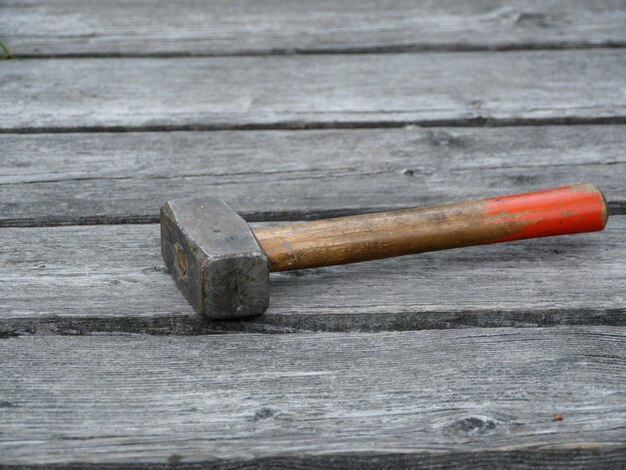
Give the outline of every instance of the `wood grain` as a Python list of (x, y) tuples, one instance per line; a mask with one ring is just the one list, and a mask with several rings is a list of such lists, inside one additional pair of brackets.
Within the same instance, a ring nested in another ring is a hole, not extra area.
[(626, 8), (622, 0), (567, 1), (557, 0), (474, 0), (461, 2), (432, 0), (416, 3), (410, 0), (362, 1), (347, 0), (337, 1), (296, 2), (285, 0), (217, 0), (213, 1), (181, 0), (176, 2), (139, 0), (127, 1), (86, 2), (77, 0), (50, 0), (43, 3), (30, 0), (1, 2), (0, 27), (3, 38), (18, 57), (93, 56), (269, 54), (285, 53), (446, 50), (611, 46), (626, 44)]
[[(626, 132), (626, 3), (622, 0), (470, 0), (293, 2), (286, 0), (106, 0), (0, 0), (0, 35), (19, 59), (0, 62), (0, 239), (0, 467), (111, 468), (329, 468), (626, 467), (626, 269), (623, 259), (626, 224)], [(271, 307), (265, 315), (252, 321), (211, 322), (192, 310), (175, 286), (160, 257), (158, 225), (105, 225), (155, 222), (164, 199), (202, 194), (222, 197), (251, 221), (308, 219), (438, 203), (540, 189), (584, 181), (596, 183), (608, 196), (612, 217), (605, 232), (448, 251), (352, 265), (272, 274)]]
[(574, 324), (626, 326), (626, 270), (623, 261), (623, 235), (626, 230), (626, 217), (617, 216), (611, 218), (604, 232), (454, 250), (334, 267), (271, 274), (270, 309), (257, 319), (235, 322), (211, 322), (193, 311), (176, 287), (161, 258), (159, 225), (82, 226), (45, 228), (9, 228), (0, 230), (0, 246), (11, 247), (0, 252), (0, 326), (5, 335), (34, 333), (47, 334), (82, 334), (116, 332), (156, 334), (200, 334), (229, 331), (288, 333), (298, 331), (368, 331), (458, 328), (462, 327), (543, 326)]
[(626, 214), (626, 160), (622, 151), (626, 146), (626, 127), (619, 125), (597, 126), (552, 126), (497, 128), (372, 129), (287, 131), (249, 131), (0, 135), (0, 226), (56, 225), (61, 224), (158, 222), (159, 207), (168, 199), (205, 195), (219, 196), (250, 220), (298, 220), (437, 204), (509, 193), (522, 192), (585, 181), (595, 182), (606, 194), (612, 214)]
[(400, 126), (409, 123), (429, 125), (564, 123), (623, 123), (626, 116), (626, 54), (620, 49), (593, 50), (292, 56), (256, 57), (235, 57), (146, 59), (22, 60), (6, 61), (0, 69), (3, 92), (0, 96), (0, 131), (7, 132), (200, 129)]
[[(625, 328), (589, 327), (534, 329), (472, 329), (448, 331), (368, 334), (222, 335), (203, 337), (27, 337), (2, 340), (1, 382), (0, 437), (3, 465), (72, 463), (72, 469), (83, 465), (211, 462), (219, 466), (242, 468), (273, 460), (300, 467), (328, 468), (333, 456), (351, 467), (370, 457), (369, 466), (435, 464), (447, 467), (541, 463), (552, 462), (565, 466), (622, 465), (626, 454), (624, 445), (626, 414), (626, 341)], [(372, 454), (384, 460), (371, 460)]]
[(294, 223), (256, 229), (254, 235), (268, 260), (270, 272), (312, 268), (359, 262), (448, 249), (602, 230), (607, 222), (607, 206), (603, 194), (593, 185), (587, 183), (518, 194), (441, 205)]

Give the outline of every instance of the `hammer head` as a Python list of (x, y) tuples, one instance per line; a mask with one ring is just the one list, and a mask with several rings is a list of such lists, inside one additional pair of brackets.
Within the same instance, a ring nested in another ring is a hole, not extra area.
[(167, 202), (161, 209), (161, 249), (163, 257), (180, 290), (195, 309), (212, 319), (229, 319), (259, 315), (269, 307), (269, 273), (268, 260), (247, 223), (233, 210), (219, 199), (204, 197), (191, 199), (180, 199)]

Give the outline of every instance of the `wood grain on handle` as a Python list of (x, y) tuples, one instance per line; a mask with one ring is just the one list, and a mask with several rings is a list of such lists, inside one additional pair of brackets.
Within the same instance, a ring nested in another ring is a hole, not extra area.
[(600, 190), (591, 184), (579, 184), (549, 190), (428, 207), (360, 215), (256, 229), (255, 235), (269, 259), (271, 272), (335, 265), (459, 247), (602, 230), (608, 220), (606, 201)]

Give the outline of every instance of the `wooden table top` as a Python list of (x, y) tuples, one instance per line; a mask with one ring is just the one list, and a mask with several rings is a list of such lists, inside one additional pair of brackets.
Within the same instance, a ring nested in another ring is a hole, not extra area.
[[(386, 1), (186, 0), (18, 1), (0, 3), (0, 39), (15, 56), (0, 65), (0, 468), (48, 465), (58, 468), (265, 467), (329, 468), (528, 466), (544, 464), (573, 468), (626, 466), (626, 263), (626, 3), (622, 0), (572, 1), (556, 0)], [(260, 318), (234, 322), (209, 321), (193, 311), (178, 291), (160, 256), (158, 212), (164, 200), (195, 195), (220, 196), (255, 226), (417, 206), (541, 189), (578, 182), (594, 182), (607, 194), (611, 216), (605, 232), (439, 252), (337, 267), (271, 274), (271, 308)]]

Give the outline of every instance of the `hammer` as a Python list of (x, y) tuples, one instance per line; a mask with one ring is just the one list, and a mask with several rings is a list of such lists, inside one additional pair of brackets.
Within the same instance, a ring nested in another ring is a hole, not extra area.
[(161, 207), (161, 249), (163, 257), (180, 290), (195, 309), (212, 319), (232, 319), (261, 315), (269, 307), (269, 273), (273, 272), (343, 264), (452, 248), (603, 230), (608, 218), (606, 201), (600, 190), (591, 184), (579, 184), (548, 190), (435, 206), (334, 218), (325, 220), (295, 223), (252, 230), (240, 216), (220, 199), (208, 197), (171, 200)]

